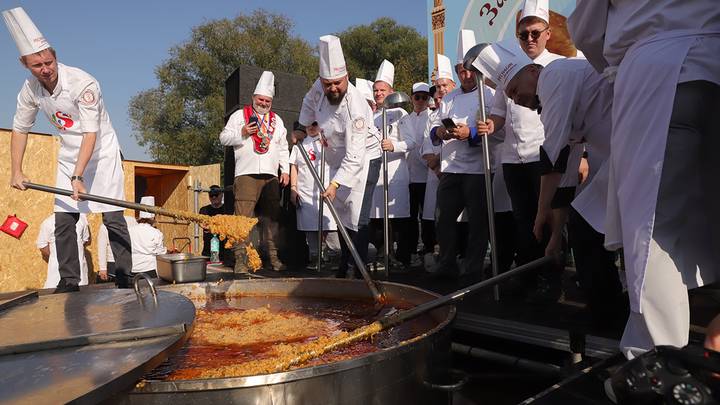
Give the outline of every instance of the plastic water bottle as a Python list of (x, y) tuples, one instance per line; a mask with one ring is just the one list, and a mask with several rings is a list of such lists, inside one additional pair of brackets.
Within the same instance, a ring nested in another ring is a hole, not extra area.
[(216, 263), (220, 261), (219, 253), (220, 249), (220, 241), (217, 234), (213, 234), (210, 245), (210, 249), (211, 253), (210, 262)]

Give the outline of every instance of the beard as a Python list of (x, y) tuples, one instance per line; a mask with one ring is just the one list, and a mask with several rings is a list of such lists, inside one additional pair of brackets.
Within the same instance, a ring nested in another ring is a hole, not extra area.
[(329, 103), (332, 105), (339, 105), (345, 95), (345, 92), (340, 93), (340, 92), (334, 93), (336, 92), (329, 92), (325, 94), (327, 98)]
[(253, 103), (253, 108), (256, 112), (256, 113), (260, 115), (264, 115), (270, 112), (270, 108), (268, 107), (262, 107), (255, 103)]

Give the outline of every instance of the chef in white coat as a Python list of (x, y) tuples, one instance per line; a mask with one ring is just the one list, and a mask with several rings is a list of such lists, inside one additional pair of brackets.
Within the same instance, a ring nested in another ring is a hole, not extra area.
[[(391, 260), (396, 267), (403, 266), (409, 269), (411, 250), (409, 241), (406, 237), (407, 219), (410, 215), (410, 210), (408, 186), (410, 180), (406, 157), (404, 152), (397, 151), (393, 152), (391, 146), (392, 140), (399, 143), (404, 137), (399, 131), (399, 121), (408, 114), (404, 109), (398, 107), (386, 109), (387, 131), (388, 140), (380, 147), (388, 153), (388, 193), (389, 197), (388, 214), (390, 221), (390, 253), (393, 255), (394, 235), (397, 235), (398, 248)], [(373, 94), (377, 107), (374, 116), (374, 124), (381, 136), (383, 123), (382, 119), (383, 105), (385, 98), (394, 92), (394, 65), (387, 60), (383, 60), (378, 70), (373, 87)], [(384, 251), (381, 247), (384, 240), (382, 236), (384, 211), (384, 197), (383, 192), (384, 182), (383, 175), (380, 175), (373, 193), (371, 213), (371, 231), (373, 243), (378, 247), (378, 251)]]
[[(298, 151), (295, 146), (290, 154), (291, 175), (290, 179), (291, 201), (297, 209), (296, 222), (297, 230), (305, 232), (311, 258), (309, 263), (314, 264), (317, 256), (321, 252), (323, 246), (318, 246), (318, 217), (321, 200), (319, 188), (313, 178), (311, 170), (307, 165), (302, 155)], [(321, 161), (322, 148), (323, 148), (318, 125), (314, 123), (306, 128), (308, 136), (304, 138), (301, 145), (305, 149), (316, 172), (325, 182), (324, 188), (329, 185), (330, 171), (327, 162), (323, 165)], [(323, 223), (322, 227), (324, 235), (337, 229), (336, 224), (329, 209), (323, 209)]]
[[(57, 128), (61, 141), (57, 167), (56, 187), (74, 191), (73, 197), (55, 196), (55, 234), (57, 247), (60, 279), (55, 292), (77, 291), (80, 280), (80, 259), (75, 248), (77, 242), (76, 229), (79, 213), (102, 212), (104, 222), (110, 233), (111, 243), (119, 273), (129, 275), (132, 264), (129, 236), (121, 208), (99, 203), (79, 200), (77, 193), (84, 192), (124, 200), (124, 184), (119, 143), (103, 101), (101, 89), (96, 79), (80, 69), (58, 63), (56, 53), (21, 7), (3, 11), (5, 22), (19, 50), (21, 62), (32, 74), (24, 83), (18, 95), (11, 142), (11, 186), (25, 191), (24, 181), (30, 181), (24, 174), (22, 168), (28, 133), (34, 124), (39, 110)], [(124, 283), (120, 287), (130, 287)]]
[[(511, 200), (517, 232), (518, 250), (517, 254), (518, 264), (523, 264), (542, 257), (544, 253), (544, 243), (538, 243), (532, 232), (539, 194), (540, 180), (540, 163), (539, 148), (545, 138), (544, 130), (538, 114), (525, 107), (519, 106), (507, 97), (496, 97), (491, 108), (490, 118), (494, 121), (496, 130), (505, 129), (504, 146), (501, 158), (505, 183)], [(563, 56), (548, 52), (546, 45), (551, 36), (548, 0), (525, 0), (516, 30), (517, 44), (533, 62), (543, 66)], [(556, 298), (560, 292), (560, 272), (552, 266), (548, 266), (541, 277), (526, 276), (528, 298), (537, 287), (542, 293), (534, 295), (538, 298)]]
[[(326, 160), (330, 170), (330, 183), (323, 195), (332, 200), (343, 226), (348, 230), (362, 259), (367, 261), (367, 235), (363, 243), (358, 243), (359, 229), (368, 229), (371, 195), (366, 198), (366, 185), (369, 180), (368, 172), (370, 161), (367, 156), (370, 150), (379, 157), (379, 139), (376, 132), (372, 128), (372, 112), (365, 98), (355, 86), (349, 83), (347, 69), (339, 38), (331, 35), (320, 36), (319, 47), (320, 59), (319, 78), (304, 98), (298, 123), (293, 134), (295, 140), (304, 138), (307, 126), (311, 125), (313, 121), (317, 122), (326, 145)], [(342, 260), (337, 276), (345, 277), (350, 266), (354, 266), (353, 260), (344, 240), (341, 239)]]
[[(272, 110), (272, 102), (275, 94), (274, 75), (271, 71), (264, 71), (257, 83), (253, 93), (251, 105), (246, 105), (232, 114), (219, 136), (220, 143), (225, 146), (232, 146), (234, 151), (235, 165), (233, 188), (235, 197), (234, 214), (251, 217), (257, 213), (261, 238), (261, 246), (267, 253), (269, 261), (267, 265), (277, 272), (285, 268), (278, 256), (278, 250), (276, 245), (279, 229), (278, 223), (280, 215), (280, 189), (289, 184), (289, 156), (286, 127), (281, 117)], [(248, 272), (244, 246), (235, 246), (235, 272)]]
[[(387, 149), (389, 153), (401, 152), (405, 154), (409, 178), (408, 190), (409, 217), (402, 228), (403, 232), (399, 235), (398, 248), (398, 260), (411, 261), (411, 255), (416, 252), (419, 234), (419, 230), (422, 225), (419, 220), (422, 215), (423, 203), (428, 173), (426, 163), (420, 155), (420, 148), (424, 141), (428, 124), (429, 110), (427, 106), (430, 99), (429, 91), (430, 87), (426, 82), (413, 83), (411, 96), (413, 108), (412, 112), (399, 120), (398, 127), (399, 137), (395, 136), (383, 142), (383, 149)], [(421, 253), (432, 252), (434, 248), (434, 226), (431, 230), (422, 228), (421, 234), (425, 251)], [(406, 266), (411, 263), (404, 263)]]
[[(133, 267), (132, 274), (145, 273), (153, 278), (157, 278), (157, 256), (168, 253), (168, 250), (164, 243), (164, 236), (162, 232), (155, 227), (155, 214), (146, 212), (140, 212), (137, 224), (129, 228), (132, 242)], [(154, 206), (156, 199), (152, 196), (143, 196), (141, 199), (141, 204)]]
[[(53, 288), (57, 286), (60, 280), (60, 275), (58, 269), (57, 249), (55, 241), (55, 215), (51, 214), (41, 224), (36, 243), (36, 245), (41, 252), (43, 259), (48, 263), (47, 274), (43, 288)], [(88, 270), (84, 246), (90, 242), (90, 233), (86, 215), (81, 213), (79, 219), (76, 224), (77, 246), (81, 269), (79, 285), (88, 285)]]
[[(101, 224), (99, 228), (96, 242), (97, 246), (98, 268), (98, 276), (96, 282), (100, 283), (111, 279), (116, 280), (116, 270), (115, 261), (110, 244), (109, 236), (107, 228), (104, 224)], [(134, 216), (124, 216), (128, 229), (137, 224), (137, 222)]]
[[(615, 263), (615, 255), (603, 248), (604, 236), (605, 204), (607, 193), (607, 172), (605, 163), (610, 155), (611, 111), (613, 94), (612, 85), (583, 58), (558, 59), (544, 67), (534, 63), (522, 53), (497, 43), (483, 49), (474, 65), (489, 77), (502, 80), (503, 89), (515, 103), (539, 112), (547, 135), (540, 150), (543, 175), (534, 231), (537, 237), (542, 237), (544, 225), (552, 225), (552, 235), (546, 250), (547, 254), (556, 254), (561, 248), (561, 236), (569, 216), (568, 230), (570, 244), (573, 250), (581, 288), (585, 294), (593, 323), (599, 327), (615, 326), (625, 322), (627, 309)], [(590, 174), (585, 184), (578, 184), (579, 157), (583, 148), (588, 152)], [(478, 122), (478, 128), (493, 130)], [(572, 208), (568, 206), (577, 195)], [(489, 127), (494, 123), (488, 120)]]
[[(455, 67), (461, 86), (443, 98), (439, 110), (431, 125), (430, 137), (435, 145), (441, 145), (441, 176), (437, 192), (436, 219), (436, 232), (440, 248), (440, 256), (435, 273), (439, 276), (455, 278), (461, 273), (456, 264), (456, 254), (460, 243), (468, 245), (467, 253), (462, 270), (467, 273), (482, 272), (488, 245), (488, 226), (482, 148), (478, 147), (481, 141), (475, 126), (475, 118), (479, 107), (478, 88), (474, 72), (462, 68), (463, 56), (475, 43), (474, 32), (469, 30), (462, 30), (459, 36), (458, 47), (458, 60)], [(456, 220), (464, 209), (467, 215), (469, 228), (468, 240), (458, 240), (456, 233)], [(484, 84), (480, 84), (488, 99), (493, 97)], [(443, 125), (443, 119), (452, 120), (452, 126)]]
[(720, 270), (720, 188), (716, 187), (720, 162), (715, 154), (720, 147), (720, 59), (720, 8), (712, 1), (688, 2), (679, 0), (641, 1), (580, 1), (570, 21), (571, 33), (576, 44), (597, 68), (614, 81), (613, 118), (609, 172), (608, 210), (605, 229), (607, 249), (623, 247), (631, 312), (621, 343), (621, 349), (627, 357), (631, 358), (657, 345), (685, 346), (688, 342), (689, 326), (689, 304), (687, 290), (717, 280)]

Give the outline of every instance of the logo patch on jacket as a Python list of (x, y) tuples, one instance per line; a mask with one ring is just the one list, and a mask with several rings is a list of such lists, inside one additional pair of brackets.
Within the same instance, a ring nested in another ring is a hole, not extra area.
[(74, 125), (74, 121), (72, 119), (70, 115), (60, 111), (57, 111), (56, 113), (50, 116), (50, 120), (52, 125), (53, 125), (60, 130), (64, 131), (70, 128)]

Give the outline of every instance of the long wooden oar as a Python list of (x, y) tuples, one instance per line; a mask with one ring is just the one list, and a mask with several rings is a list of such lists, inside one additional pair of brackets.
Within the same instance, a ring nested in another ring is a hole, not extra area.
[(419, 305), (408, 310), (397, 312), (346, 334), (342, 334), (335, 338), (330, 338), (322, 342), (301, 347), (299, 353), (282, 362), (267, 372), (278, 372), (283, 371), (334, 350), (368, 338), (381, 331), (424, 314), (439, 307), (454, 303), (468, 295), (489, 287), (493, 287), (506, 280), (542, 266), (555, 260), (559, 256), (546, 256), (517, 267), (506, 272)]
[[(81, 200), (91, 201), (135, 210), (148, 212), (153, 214), (176, 218), (185, 219), (192, 218), (199, 215), (190, 212), (174, 211), (169, 210), (159, 207), (110, 198), (86, 193), (78, 193)], [(24, 182), (25, 187), (31, 189), (59, 195), (72, 196), (74, 191), (28, 182)]]

